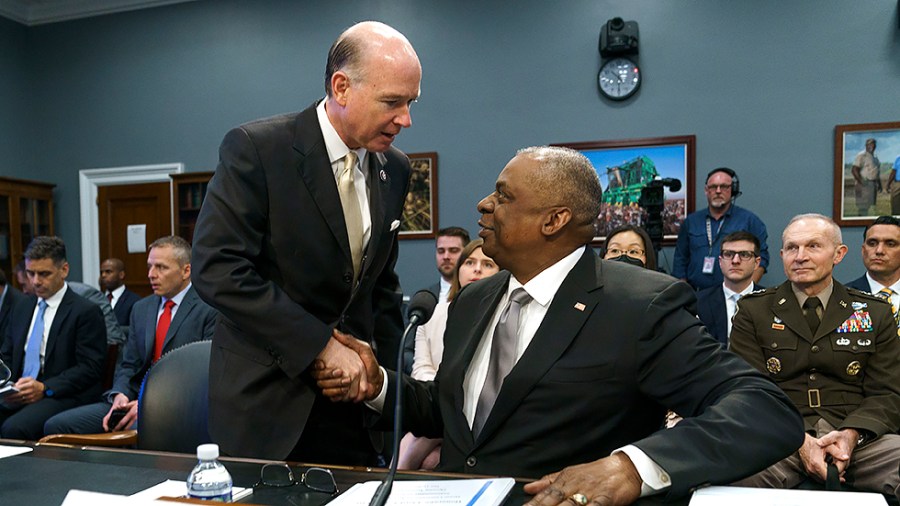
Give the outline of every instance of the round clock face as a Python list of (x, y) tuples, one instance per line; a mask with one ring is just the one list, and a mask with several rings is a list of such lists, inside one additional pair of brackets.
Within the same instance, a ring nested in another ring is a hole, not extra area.
[(601, 92), (605, 96), (614, 100), (623, 100), (629, 97), (635, 93), (639, 87), (641, 82), (641, 76), (637, 65), (628, 58), (618, 57), (610, 60), (603, 64), (598, 75), (598, 85)]

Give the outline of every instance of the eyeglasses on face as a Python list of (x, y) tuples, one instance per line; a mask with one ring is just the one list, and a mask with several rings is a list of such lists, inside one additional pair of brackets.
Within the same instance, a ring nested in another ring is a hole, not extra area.
[(336, 495), (339, 491), (331, 470), (317, 467), (310, 467), (302, 474), (299, 481), (295, 479), (293, 471), (287, 463), (272, 463), (263, 465), (260, 471), (260, 478), (253, 488), (266, 487), (286, 487), (300, 484), (313, 491)]
[(633, 258), (640, 257), (644, 255), (644, 250), (639, 248), (634, 248), (627, 250), (622, 250), (618, 248), (611, 248), (607, 250), (607, 254), (612, 257), (617, 257), (623, 254)]
[(756, 253), (752, 251), (744, 251), (722, 250), (719, 257), (726, 260), (730, 260), (734, 259), (735, 255), (739, 256), (741, 261), (746, 261), (756, 257)]
[(724, 192), (728, 190), (731, 190), (732, 186), (732, 184), (707, 184), (705, 189), (712, 191), (720, 191)]

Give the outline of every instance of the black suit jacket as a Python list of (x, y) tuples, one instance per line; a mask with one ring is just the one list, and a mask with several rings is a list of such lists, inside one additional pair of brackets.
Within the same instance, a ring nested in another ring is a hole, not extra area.
[(130, 316), (133, 306), (142, 298), (126, 288), (120, 297), (113, 309), (118, 323), (121, 326), (130, 326)]
[(867, 276), (864, 273), (862, 276), (845, 285), (846, 287), (855, 289), (869, 293), (872, 293), (872, 288), (869, 283)]
[[(372, 226), (359, 283), (354, 287), (350, 248), (339, 195), (314, 105), (299, 113), (282, 115), (249, 123), (228, 132), (220, 149), (220, 162), (212, 179), (199, 216), (193, 246), (193, 282), (199, 295), (222, 314), (214, 336), (210, 368), (210, 433), (227, 454), (284, 459), (299, 440), (318, 392), (306, 371), (329, 339), (334, 327), (374, 344), (380, 363), (394, 367), (402, 328), (399, 281), (394, 269), (398, 252), (397, 234), (410, 174), (408, 158), (395, 148), (383, 153), (368, 153), (367, 177)], [(340, 407), (351, 412), (357, 430), (363, 431), (361, 406)]]
[[(76, 294), (72, 289), (67, 289), (58, 308), (48, 335), (43, 368), (37, 379), (44, 383), (46, 397), (75, 398), (80, 402), (94, 401), (101, 390), (101, 377), (107, 349), (106, 330), (102, 313), (97, 306)], [(3, 360), (10, 365), (13, 381), (19, 380), (23, 371), (26, 340), (37, 300), (36, 296), (27, 296), (27, 299), (14, 307), (9, 326), (9, 338), (4, 341), (0, 354)]]
[(9, 321), (12, 310), (18, 303), (27, 300), (27, 296), (15, 288), (11, 284), (7, 284), (7, 292), (0, 307), (0, 344), (6, 338)]
[[(136, 399), (146, 372), (152, 362), (157, 324), (157, 316), (161, 298), (155, 294), (142, 299), (135, 304), (131, 313), (131, 330), (127, 339), (122, 360), (116, 370), (113, 387), (107, 394), (123, 393), (131, 400)], [(212, 339), (216, 320), (217, 312), (198, 297), (192, 286), (187, 292), (176, 312), (167, 332), (163, 346), (163, 354), (191, 342)]]
[[(510, 274), (505, 271), (465, 287), (452, 303), (444, 339), (444, 359), (434, 382), (421, 383), (403, 376), (406, 398), (405, 427), (420, 435), (443, 436), (441, 470), (460, 472), (535, 477), (607, 456), (615, 449), (633, 442), (672, 477), (671, 496), (683, 496), (700, 483), (727, 483), (760, 470), (795, 451), (803, 441), (802, 420), (780, 389), (732, 353), (725, 351), (705, 331), (689, 308), (695, 299), (691, 287), (668, 276), (618, 262), (599, 260), (588, 248), (556, 293), (543, 321), (526, 351), (506, 378), (479, 438), (474, 440), (462, 411), (464, 380), (472, 357), (508, 284)], [(672, 429), (659, 430), (668, 406), (686, 418)], [(390, 420), (397, 381), (391, 372), (383, 419)]]
[[(706, 326), (711, 335), (717, 339), (726, 348), (728, 344), (727, 321), (727, 308), (722, 285), (718, 285), (701, 290), (697, 294), (697, 316)], [(763, 289), (758, 285), (754, 285), (753, 290)]]

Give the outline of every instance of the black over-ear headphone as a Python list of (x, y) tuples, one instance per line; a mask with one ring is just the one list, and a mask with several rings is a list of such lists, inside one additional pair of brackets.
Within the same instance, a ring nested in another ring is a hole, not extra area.
[(728, 175), (732, 178), (731, 189), (732, 196), (731, 199), (732, 201), (741, 195), (740, 186), (740, 182), (736, 172), (731, 169), (727, 167), (719, 167), (710, 171), (706, 177), (706, 182), (707, 184), (712, 175), (718, 172), (724, 173)]

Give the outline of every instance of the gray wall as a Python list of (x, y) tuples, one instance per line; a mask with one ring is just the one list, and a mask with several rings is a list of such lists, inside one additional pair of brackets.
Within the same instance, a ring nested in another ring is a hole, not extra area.
[[(28, 28), (25, 66), (19, 58), (0, 57), (0, 73), (26, 73), (10, 80), (0, 76), (1, 132), (15, 139), (0, 144), (0, 155), (25, 161), (26, 170), (15, 175), (56, 182), (58, 231), (69, 243), (74, 277), (81, 276), (77, 176), (79, 169), (183, 161), (191, 172), (215, 168), (218, 143), (229, 127), (254, 118), (302, 108), (323, 94), (322, 77), (326, 51), (334, 37), (347, 25), (364, 18), (384, 20), (404, 32), (417, 48), (424, 67), (421, 99), (413, 108), (413, 127), (402, 134), (395, 145), (408, 152), (439, 152), (440, 225), (462, 225), (477, 233), (475, 203), (492, 188), (495, 177), (517, 148), (533, 144), (696, 134), (699, 207), (703, 207), (702, 176), (712, 167), (726, 164), (739, 172), (744, 192), (738, 203), (756, 211), (770, 227), (770, 248), (778, 252), (780, 231), (792, 214), (804, 212), (832, 213), (833, 132), (835, 124), (900, 121), (900, 45), (896, 0), (755, 0), (751, 2), (634, 0), (500, 1), (443, 0), (432, 2), (386, 0), (346, 1), (210, 0)], [(600, 24), (617, 15), (640, 22), (643, 85), (638, 95), (624, 105), (603, 101), (596, 90)], [(403, 241), (398, 271), (407, 292), (434, 282), (435, 275), (432, 240)], [(863, 269), (859, 256), (861, 228), (844, 230), (851, 253), (836, 273), (839, 279), (854, 277)], [(0, 21), (0, 55), (19, 50), (23, 28)], [(27, 110), (16, 109), (22, 79), (31, 82)], [(777, 257), (763, 283), (776, 284), (784, 277)], [(29, 136), (17, 140), (18, 125), (27, 125)]]
[(19, 24), (0, 17), (0, 174), (11, 176), (18, 174), (27, 169), (26, 152), (26, 141), (28, 137), (25, 131), (26, 107), (27, 100), (25, 96), (27, 89), (26, 29)]

